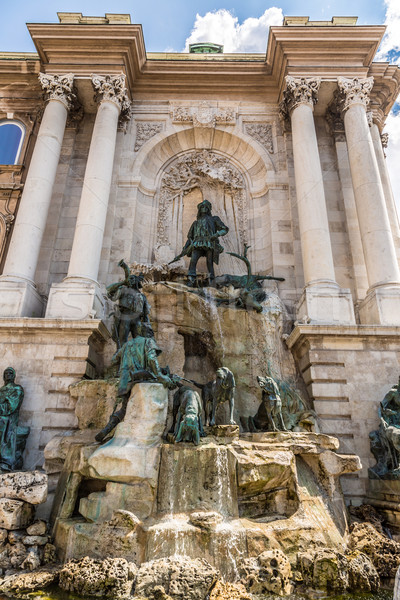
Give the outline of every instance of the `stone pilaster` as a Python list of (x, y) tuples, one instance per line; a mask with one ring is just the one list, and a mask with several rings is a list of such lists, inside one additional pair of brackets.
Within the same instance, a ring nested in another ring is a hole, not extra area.
[(291, 121), (297, 202), (302, 252), (305, 286), (298, 308), (298, 318), (313, 322), (338, 323), (354, 323), (354, 318), (352, 300), (349, 290), (341, 290), (335, 280), (335, 276), (322, 174), (313, 114), (313, 107), (317, 100), (317, 95), (320, 84), (320, 78), (296, 78), (288, 76), (281, 106), (281, 112), (289, 115)]
[(114, 76), (108, 75), (104, 76), (92, 75), (92, 81), (95, 92), (95, 99), (99, 103), (90, 146), (77, 220), (67, 277), (61, 284), (54, 284), (51, 289), (46, 313), (46, 317), (75, 318), (87, 318), (95, 315), (102, 316), (103, 301), (97, 280), (111, 184), (118, 123), (122, 113), (128, 117), (130, 105), (125, 84), (125, 74)]
[(340, 90), (351, 173), (369, 285), (367, 296), (360, 304), (360, 318), (362, 323), (389, 325), (400, 324), (400, 313), (398, 309), (400, 297), (400, 276), (380, 173), (368, 122), (366, 109), (369, 103), (369, 94), (373, 86), (373, 78), (350, 78), (338, 77), (338, 85)]
[(49, 75), (40, 73), (39, 77), (47, 102), (43, 115), (19, 208), (3, 273), (0, 279), (0, 317), (41, 316), (43, 309), (43, 302), (36, 290), (34, 280), (37, 263), (51, 200), (52, 192), (57, 170), (68, 111), (75, 100), (73, 89), (74, 74), (60, 75)]

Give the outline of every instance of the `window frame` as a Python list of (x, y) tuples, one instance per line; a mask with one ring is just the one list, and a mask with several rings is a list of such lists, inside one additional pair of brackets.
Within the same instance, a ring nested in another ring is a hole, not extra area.
[[(26, 134), (26, 126), (20, 120), (14, 119), (4, 118), (6, 119), (0, 119), (0, 128), (5, 125), (14, 125), (18, 127), (21, 131), (21, 135), (18, 147), (15, 156), (14, 161), (12, 165), (20, 165), (19, 159), (20, 160), (22, 150)], [(6, 163), (9, 164), (11, 163)]]

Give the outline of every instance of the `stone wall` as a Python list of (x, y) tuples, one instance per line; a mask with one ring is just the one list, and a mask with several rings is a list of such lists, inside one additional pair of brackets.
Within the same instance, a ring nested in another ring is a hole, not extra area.
[[(30, 470), (43, 468), (43, 448), (57, 434), (76, 430), (78, 425), (75, 413), (75, 399), (69, 395), (68, 387), (82, 378), (94, 378), (103, 371), (102, 352), (105, 341), (109, 336), (108, 332), (101, 321), (70, 321), (34, 319), (4, 319), (0, 319), (0, 362), (4, 370), (8, 365), (16, 369), (16, 382), (24, 387), (25, 395), (20, 414), (20, 425), (29, 425), (31, 429), (24, 455), (24, 468)], [(50, 473), (49, 478), (49, 503), (52, 499), (52, 495), (58, 478), (58, 473)]]
[(400, 368), (400, 327), (346, 326), (299, 325), (293, 331), (287, 341), (294, 354), (297, 363), (314, 401), (314, 407), (319, 417), (323, 433), (334, 435), (340, 440), (340, 451), (345, 454), (357, 454), (361, 459), (363, 469), (360, 473), (344, 476), (342, 480), (344, 494), (353, 504), (359, 502), (365, 494), (368, 481), (368, 468), (376, 463), (370, 451), (369, 433), (377, 428), (379, 423), (378, 406), (387, 392), (398, 379)]

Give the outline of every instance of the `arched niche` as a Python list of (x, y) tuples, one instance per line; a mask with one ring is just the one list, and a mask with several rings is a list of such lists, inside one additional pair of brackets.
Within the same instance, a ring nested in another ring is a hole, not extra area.
[[(218, 214), (230, 228), (229, 234), (221, 241), (227, 251), (243, 251), (243, 244), (248, 243), (255, 247), (254, 224), (258, 211), (263, 210), (267, 203), (268, 183), (274, 175), (275, 168), (268, 153), (249, 136), (216, 128), (206, 148), (200, 141), (194, 127), (178, 130), (171, 126), (148, 141), (139, 152), (132, 166), (130, 176), (136, 188), (132, 195), (135, 202), (135, 210), (132, 228), (131, 261), (153, 263), (159, 247), (169, 245), (171, 254), (181, 252), (190, 224), (196, 217), (198, 203), (205, 198), (213, 202), (213, 214)], [(243, 266), (239, 261), (223, 253), (220, 266), (215, 272), (243, 272)], [(271, 267), (268, 263), (256, 267), (264, 271)], [(268, 231), (268, 224), (264, 218), (265, 231)]]
[[(155, 244), (155, 250), (165, 256), (177, 254), (182, 248), (187, 238), (187, 233), (191, 224), (196, 218), (198, 204), (205, 198), (212, 203), (213, 213), (219, 216), (229, 229), (229, 233), (220, 240), (226, 251), (221, 255), (219, 264), (216, 268), (217, 273), (243, 272), (243, 264), (228, 254), (228, 252), (241, 253), (245, 244), (249, 244), (248, 211), (248, 188), (245, 177), (229, 159), (214, 150), (191, 150), (173, 159), (163, 170), (157, 195), (158, 213)], [(198, 269), (204, 269), (204, 261), (200, 261)]]

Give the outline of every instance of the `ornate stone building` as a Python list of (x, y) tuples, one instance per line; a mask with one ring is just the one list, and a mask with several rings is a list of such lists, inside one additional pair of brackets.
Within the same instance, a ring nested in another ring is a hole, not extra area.
[[(11, 132), (16, 150), (6, 165), (0, 165), (0, 317), (0, 355), (3, 366), (14, 365), (27, 392), (22, 419), (32, 427), (26, 463), (28, 469), (42, 464), (42, 450), (55, 434), (76, 429), (76, 417), (67, 386), (83, 376), (91, 378), (102, 372), (109, 333), (105, 321), (109, 310), (104, 297), (105, 286), (119, 278), (118, 259), (147, 264), (168, 262), (181, 248), (200, 199), (207, 197), (230, 230), (223, 243), (227, 250), (239, 252), (247, 242), (254, 272), (285, 278), (278, 291), (295, 324), (286, 342), (294, 356), (325, 431), (339, 437), (344, 453), (357, 453), (363, 460), (363, 472), (348, 476), (343, 483), (346, 495), (357, 501), (366, 494), (367, 468), (372, 462), (367, 434), (377, 426), (377, 404), (400, 372), (400, 229), (386, 167), (381, 131), (400, 87), (400, 68), (373, 60), (384, 31), (384, 26), (357, 26), (353, 18), (335, 18), (329, 23), (310, 23), (307, 18), (285, 19), (283, 26), (270, 28), (266, 54), (182, 54), (146, 53), (141, 26), (131, 23), (128, 15), (107, 15), (103, 18), (86, 18), (77, 13), (59, 13), (59, 23), (27, 25), (38, 53), (0, 53), (0, 153), (3, 125)], [(235, 272), (236, 264), (225, 252), (218, 273)]]

